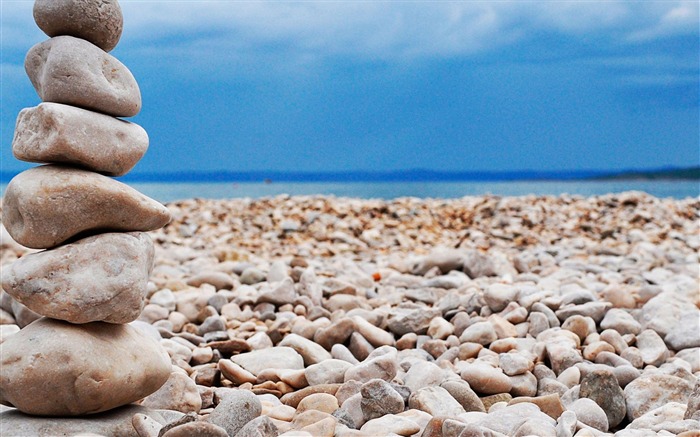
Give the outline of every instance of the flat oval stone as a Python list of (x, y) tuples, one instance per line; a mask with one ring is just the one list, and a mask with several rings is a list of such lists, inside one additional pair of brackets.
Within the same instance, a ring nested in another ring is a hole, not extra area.
[(117, 59), (87, 41), (69, 36), (58, 36), (31, 47), (25, 59), (25, 69), (40, 98), (45, 102), (63, 103), (88, 109), (118, 117), (130, 117), (138, 114), (141, 108), (141, 97), (138, 85), (130, 71)]
[(17, 408), (26, 414), (56, 416), (72, 416), (101, 412), (142, 399), (155, 391), (168, 380), (171, 370), (170, 358), (156, 341), (130, 325), (119, 325), (100, 322), (78, 325), (43, 317), (3, 342), (3, 352), (0, 364), (0, 403)]
[(138, 318), (144, 306), (149, 276), (153, 266), (154, 248), (152, 240), (146, 233), (107, 233), (90, 237), (46, 251), (26, 255), (2, 269), (2, 288), (29, 309), (42, 315), (75, 323), (102, 321), (113, 323), (128, 323)]
[(67, 105), (52, 103), (43, 103), (35, 107), (22, 109), (18, 117), (12, 147), (14, 155), (17, 159), (30, 162), (70, 164), (112, 176), (120, 176), (131, 170), (147, 151), (149, 140), (146, 131), (138, 125), (99, 113)]
[(88, 171), (53, 165), (31, 168), (21, 173), (11, 180), (6, 189), (3, 203), (2, 220), (8, 232), (18, 243), (31, 248), (43, 249), (53, 247), (81, 233), (88, 231), (147, 231), (161, 228), (170, 221), (171, 215), (166, 207), (122, 183), (105, 176)]
[(110, 51), (116, 46), (121, 36), (123, 27), (123, 18), (121, 8), (117, 0), (36, 0), (34, 4), (33, 13), (35, 21), (40, 29), (50, 37), (68, 35), (87, 40), (105, 51)]

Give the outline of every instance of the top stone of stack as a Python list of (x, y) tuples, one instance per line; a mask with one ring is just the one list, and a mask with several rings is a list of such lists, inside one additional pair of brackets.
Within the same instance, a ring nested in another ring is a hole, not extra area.
[(86, 40), (108, 52), (116, 46), (121, 36), (123, 27), (123, 18), (121, 9), (117, 0), (35, 0), (33, 12), (34, 18), (39, 28), (50, 37), (67, 35)]

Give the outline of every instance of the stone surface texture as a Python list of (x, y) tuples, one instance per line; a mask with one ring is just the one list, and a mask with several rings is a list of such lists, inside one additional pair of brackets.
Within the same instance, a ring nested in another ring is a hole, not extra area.
[(2, 220), (11, 236), (19, 243), (28, 247), (40, 249), (53, 247), (81, 233), (88, 231), (147, 231), (160, 228), (170, 221), (171, 215), (166, 207), (122, 183), (101, 175), (83, 170), (49, 164), (24, 171), (11, 180), (6, 189), (3, 201)]
[(71, 105), (118, 117), (133, 117), (141, 111), (141, 94), (138, 85), (131, 72), (117, 59), (87, 41), (69, 36), (58, 36), (31, 47), (25, 59), (25, 69), (34, 87), (42, 101)]
[[(171, 366), (165, 351), (153, 340), (129, 325), (119, 325), (97, 322), (81, 325), (76, 325), (43, 317), (3, 342), (3, 353), (0, 368), (0, 404), (17, 407), (28, 414), (54, 416), (71, 416), (102, 412), (140, 399), (157, 390), (169, 377)], [(36, 381), (47, 381), (43, 385)]]
[(35, 21), (39, 28), (50, 37), (67, 35), (86, 40), (108, 52), (116, 46), (122, 34), (123, 26), (123, 18), (121, 8), (117, 0), (35, 0), (33, 14)]
[(2, 288), (17, 300), (39, 314), (73, 323), (85, 323), (99, 321), (114, 323), (127, 323), (136, 319), (144, 308), (148, 279), (153, 266), (154, 252), (153, 242), (146, 233), (108, 233), (93, 236), (49, 250), (27, 255), (2, 270)]
[(121, 176), (130, 171), (147, 151), (149, 139), (145, 130), (139, 125), (102, 114), (72, 106), (47, 102), (34, 107), (23, 109), (18, 116), (12, 146), (14, 156), (19, 160), (40, 163), (59, 163), (72, 165), (111, 176)]

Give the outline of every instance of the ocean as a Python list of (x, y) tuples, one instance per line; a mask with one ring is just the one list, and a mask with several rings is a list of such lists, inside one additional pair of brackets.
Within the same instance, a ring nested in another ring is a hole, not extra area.
[[(203, 183), (180, 183), (176, 182), (162, 183), (129, 183), (132, 187), (161, 202), (167, 202), (191, 198), (219, 199), (248, 197), (253, 198), (276, 196), (281, 194), (298, 195), (311, 195), (318, 194), (348, 197), (389, 199), (402, 197), (439, 198), (456, 198), (489, 194), (503, 196), (548, 195), (568, 194), (582, 196), (588, 196), (629, 191), (640, 191), (662, 198), (673, 198), (680, 199), (700, 196), (700, 182), (683, 180), (616, 180), (612, 181), (519, 181), (497, 182), (357, 182), (330, 183), (326, 182), (235, 183), (231, 182)], [(4, 194), (7, 184), (0, 184), (0, 195)]]

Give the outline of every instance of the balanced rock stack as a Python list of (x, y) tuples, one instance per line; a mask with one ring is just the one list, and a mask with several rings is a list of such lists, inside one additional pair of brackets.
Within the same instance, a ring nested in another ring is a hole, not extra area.
[(148, 135), (140, 126), (117, 118), (135, 116), (141, 109), (140, 89), (129, 70), (108, 52), (115, 47), (121, 35), (123, 20), (118, 0), (37, 0), (34, 5), (35, 22), (51, 38), (31, 48), (25, 60), (25, 68), (43, 104), (20, 111), (12, 147), (17, 159), (47, 164), (23, 172), (10, 182), (5, 194), (1, 220), (11, 236), (19, 243), (30, 248), (46, 250), (24, 256), (2, 272), (2, 287), (8, 294), (41, 317), (4, 342), (0, 372), (0, 402), (32, 415), (73, 416), (106, 411), (138, 400), (156, 391), (169, 377), (172, 365), (166, 352), (154, 339), (128, 323), (136, 319), (142, 310), (154, 258), (154, 244), (145, 231), (159, 229), (171, 220), (166, 207), (112, 178), (127, 173), (143, 156), (148, 146)]

